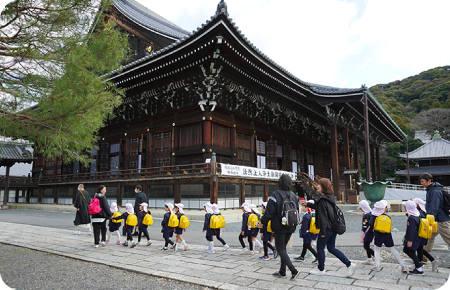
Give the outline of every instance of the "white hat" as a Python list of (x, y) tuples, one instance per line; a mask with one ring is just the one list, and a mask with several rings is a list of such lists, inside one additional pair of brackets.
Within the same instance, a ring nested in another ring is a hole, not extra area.
[(407, 211), (408, 215), (419, 217), (420, 216), (420, 212), (418, 210), (415, 202), (411, 200), (407, 200), (409, 201), (403, 202), (403, 204)]
[(211, 208), (213, 212), (213, 214), (218, 214), (220, 213), (218, 204), (214, 204), (216, 203), (212, 204)]
[(361, 200), (359, 203), (359, 208), (363, 210), (364, 213), (371, 213), (372, 211), (368, 202), (366, 201), (368, 200)]
[(143, 211), (146, 212), (148, 211), (148, 204), (144, 202), (145, 203), (141, 203), (140, 206), (143, 206)]
[(126, 209), (127, 213), (131, 215), (132, 214), (134, 214), (134, 208), (131, 203), (127, 203), (126, 205)]
[(118, 210), (117, 204), (116, 202), (112, 202), (110, 208), (111, 213), (117, 212)]
[(176, 202), (175, 207), (177, 207), (179, 212), (182, 214), (184, 214), (183, 207), (184, 209), (184, 205), (181, 203), (177, 203)]
[(386, 204), (386, 203), (382, 201), (379, 201), (374, 204), (374, 208), (372, 210), (372, 215), (377, 216), (378, 216), (384, 213), (387, 205)]
[(267, 208), (267, 202), (263, 202), (262, 205), (264, 208)]
[(166, 205), (169, 209), (170, 213), (174, 213), (173, 212), (174, 205), (171, 203), (165, 203), (165, 207)]
[(208, 203), (205, 203), (204, 207), (205, 207), (207, 213), (213, 214), (212, 205), (210, 202), (206, 202)]
[(259, 214), (259, 212), (255, 204), (251, 204), (250, 207), (250, 209), (256, 213), (257, 214)]
[(426, 212), (425, 203), (425, 201), (420, 198), (414, 198), (413, 201), (417, 204), (415, 205), (419, 205), (419, 207), (420, 207), (422, 211)]
[(240, 208), (243, 208), (245, 212), (251, 212), (251, 208), (250, 208), (249, 204), (244, 202), (241, 206)]

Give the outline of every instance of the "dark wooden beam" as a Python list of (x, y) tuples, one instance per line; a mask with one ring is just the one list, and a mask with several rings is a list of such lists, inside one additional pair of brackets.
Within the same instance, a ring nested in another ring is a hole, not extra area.
[[(349, 133), (348, 128), (345, 128), (342, 133), (343, 135), (344, 147), (343, 152), (344, 150), (344, 165), (345, 169), (350, 169), (350, 153), (349, 144), (350, 142), (349, 137)], [(351, 175), (344, 175), (345, 183), (345, 188), (347, 191), (350, 187), (350, 185)], [(348, 201), (348, 194), (349, 193), (345, 192), (345, 201)]]
[(337, 132), (337, 124), (335, 123), (330, 126), (331, 136), (331, 158), (332, 176), (334, 192), (335, 196), (339, 197), (340, 190), (339, 185), (339, 168), (338, 153)]
[[(359, 165), (358, 148), (358, 138), (357, 134), (353, 134), (353, 160), (354, 166), (353, 164), (353, 169), (360, 169)], [(355, 177), (355, 187), (356, 187), (359, 196), (359, 187), (356, 183), (360, 181), (359, 178), (360, 174), (358, 173)]]
[(2, 206), (6, 207), (9, 197), (9, 180), (10, 170), (10, 166), (6, 166), (5, 183), (5, 187), (3, 200), (3, 204)]
[(379, 146), (377, 146), (375, 147), (376, 153), (375, 151), (376, 156), (376, 160), (377, 174), (377, 180), (381, 180), (381, 171), (380, 154), (380, 150)]
[(371, 171), (372, 181), (376, 181), (377, 180), (376, 176), (375, 165), (375, 156), (374, 145), (371, 145), (370, 148), (370, 156), (371, 160), (370, 161), (371, 167)]

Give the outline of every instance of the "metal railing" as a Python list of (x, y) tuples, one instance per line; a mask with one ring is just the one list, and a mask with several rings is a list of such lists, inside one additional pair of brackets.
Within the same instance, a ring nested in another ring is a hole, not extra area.
[[(425, 191), (426, 189), (421, 185), (412, 184), (398, 183), (387, 184), (387, 188), (400, 189), (406, 190), (410, 190)], [(449, 193), (450, 191), (450, 187), (444, 187), (444, 190), (447, 190)]]

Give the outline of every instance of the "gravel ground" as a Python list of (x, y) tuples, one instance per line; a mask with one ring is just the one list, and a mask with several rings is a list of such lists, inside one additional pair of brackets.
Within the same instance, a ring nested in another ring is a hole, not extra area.
[(166, 279), (158, 278), (147, 275), (137, 273), (118, 269), (104, 265), (81, 261), (10, 245), (0, 244), (0, 274), (2, 279), (9, 287), (17, 289), (78, 289), (82, 290), (89, 289), (170, 289), (197, 290), (207, 290), (208, 288)]

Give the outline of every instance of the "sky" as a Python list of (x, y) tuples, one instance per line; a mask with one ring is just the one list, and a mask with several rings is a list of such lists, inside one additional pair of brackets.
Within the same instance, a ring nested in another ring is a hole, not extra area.
[[(229, 15), (247, 38), (266, 55), (297, 77), (305, 81), (330, 86), (350, 88), (357, 88), (363, 85), (371, 86), (399, 80), (439, 66), (450, 65), (450, 51), (449, 22), (450, 1), (446, 0), (415, 1), (411, 0), (226, 0)], [(220, 0), (169, 0), (165, 1), (139, 0), (141, 4), (188, 31), (195, 30), (213, 16)], [(0, 8), (3, 8), (7, 0), (0, 0)]]

